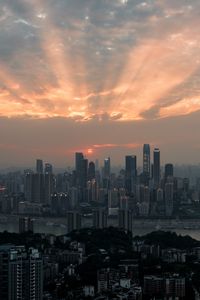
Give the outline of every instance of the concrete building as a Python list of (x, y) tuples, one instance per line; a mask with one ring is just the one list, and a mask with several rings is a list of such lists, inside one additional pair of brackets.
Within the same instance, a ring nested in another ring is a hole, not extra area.
[(74, 230), (82, 229), (81, 228), (81, 216), (79, 212), (77, 211), (72, 211), (67, 213), (67, 223), (68, 233)]
[(107, 212), (105, 210), (99, 209), (98, 210), (94, 210), (93, 213), (93, 226), (96, 228), (106, 228), (107, 226)]
[(43, 294), (43, 262), (40, 254), (37, 249), (30, 248), (27, 252), (24, 246), (2, 245), (0, 248), (0, 299), (5, 300), (42, 300)]
[(19, 220), (19, 233), (30, 232), (34, 232), (34, 220), (32, 218), (26, 217), (20, 217)]
[(125, 230), (132, 232), (132, 220), (133, 216), (131, 211), (129, 210), (124, 210), (120, 209), (118, 213), (118, 220), (119, 228), (123, 228)]

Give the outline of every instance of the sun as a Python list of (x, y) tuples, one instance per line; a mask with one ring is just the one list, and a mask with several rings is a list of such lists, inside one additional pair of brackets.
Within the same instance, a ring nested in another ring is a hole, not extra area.
[(87, 148), (87, 154), (90, 154), (88, 155), (93, 154), (93, 149), (89, 148), (88, 150)]

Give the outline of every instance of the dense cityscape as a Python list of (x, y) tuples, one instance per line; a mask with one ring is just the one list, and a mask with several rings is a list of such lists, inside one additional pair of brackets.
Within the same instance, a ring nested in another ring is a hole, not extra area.
[[(77, 220), (78, 227), (69, 225), (68, 231), (81, 227), (81, 217), (93, 218), (93, 225), (106, 227), (111, 221), (119, 216), (119, 227), (132, 231), (132, 227), (131, 220), (143, 218), (149, 219), (198, 218), (200, 215), (199, 200), (200, 194), (200, 169), (197, 168), (196, 178), (175, 176), (173, 163), (167, 163), (163, 168), (160, 161), (160, 150), (157, 148), (153, 149), (153, 157), (151, 163), (151, 152), (149, 143), (143, 146), (143, 167), (137, 167), (137, 158), (134, 154), (125, 156), (125, 166), (117, 171), (113, 173), (110, 157), (106, 158), (102, 167), (99, 166), (99, 161), (90, 161), (81, 153), (75, 153), (75, 166), (74, 170), (67, 169), (61, 173), (54, 174), (53, 167), (50, 163), (45, 163), (40, 159), (36, 160), (36, 169), (27, 169), (22, 172), (18, 171), (5, 173), (0, 173), (0, 212), (5, 214), (54, 217), (71, 216), (73, 215)], [(104, 223), (100, 225), (96, 224), (97, 220)]]
[[(98, 161), (90, 161), (81, 153), (75, 153), (75, 169), (54, 174), (53, 167), (50, 163), (43, 164), (42, 159), (37, 159), (35, 170), (29, 169), (0, 174), (0, 200), (1, 224), (10, 222), (11, 218), (15, 218), (15, 229), (13, 233), (4, 231), (0, 235), (0, 299), (48, 299), (125, 299), (130, 300), (139, 299), (199, 299), (200, 267), (200, 242), (187, 236), (183, 237), (173, 233), (161, 231), (161, 229), (175, 230), (177, 225), (189, 228), (199, 228), (200, 224), (198, 221), (200, 209), (199, 199), (200, 193), (200, 180), (197, 176), (195, 184), (190, 182), (190, 178), (182, 177), (175, 177), (173, 164), (168, 163), (162, 168), (159, 148), (154, 148), (151, 161), (151, 148), (149, 144), (144, 144), (142, 153), (143, 162), (142, 168), (137, 166), (137, 156), (128, 154), (125, 158), (125, 167), (113, 173), (110, 157), (106, 158), (101, 168)], [(134, 236), (134, 230), (135, 226), (142, 228), (146, 226), (153, 232), (144, 236)], [(37, 220), (43, 220), (49, 228), (48, 233), (37, 232), (36, 226)], [(57, 235), (53, 234), (53, 229), (62, 225), (64, 234)]]
[(0, 300), (200, 300), (200, 137), (198, 129), (200, 125), (200, 0), (6, 0), (0, 3)]

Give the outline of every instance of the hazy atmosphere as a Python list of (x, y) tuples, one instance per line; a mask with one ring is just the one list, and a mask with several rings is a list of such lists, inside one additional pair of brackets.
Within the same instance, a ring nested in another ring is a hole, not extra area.
[(72, 159), (74, 151), (82, 151), (93, 159), (110, 155), (114, 163), (123, 164), (125, 154), (140, 154), (143, 142), (160, 148), (162, 152), (162, 163), (170, 161), (174, 163), (200, 163), (199, 123), (200, 113), (200, 93), (199, 89), (200, 79), (200, 43), (199, 26), (200, 1), (196, 0), (141, 1), (131, 0), (23, 0), (4, 0), (0, 5), (0, 166), (31, 165), (36, 158), (40, 157), (60, 166), (73, 163)]

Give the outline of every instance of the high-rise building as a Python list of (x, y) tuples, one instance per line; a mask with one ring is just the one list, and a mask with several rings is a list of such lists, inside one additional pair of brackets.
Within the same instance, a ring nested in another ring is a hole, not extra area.
[(31, 202), (32, 200), (32, 188), (33, 172), (27, 171), (25, 174), (25, 178), (24, 191), (25, 197), (27, 201)]
[(29, 232), (29, 231), (33, 232), (34, 230), (34, 220), (29, 217), (20, 217), (19, 220), (19, 233)]
[(116, 189), (109, 190), (108, 193), (108, 209), (111, 208), (115, 208), (119, 207), (119, 193), (118, 189), (114, 188)]
[(80, 177), (80, 187), (81, 191), (80, 189), (81, 194), (80, 201), (82, 202), (86, 202), (87, 200), (87, 189), (88, 173), (88, 161), (87, 159), (83, 159), (81, 163), (81, 168), (80, 172), (81, 170)]
[(168, 164), (165, 165), (165, 179), (167, 179), (169, 177), (173, 177), (174, 173), (173, 168), (173, 164), (168, 163)]
[(94, 210), (93, 215), (93, 226), (96, 228), (100, 228), (100, 229), (108, 227), (107, 226), (107, 212), (105, 210), (99, 209), (98, 210)]
[(73, 210), (77, 208), (78, 204), (78, 189), (75, 187), (71, 187), (69, 191), (69, 206), (70, 210)]
[(118, 218), (119, 224), (119, 228), (123, 228), (125, 230), (132, 232), (132, 221), (133, 215), (131, 211), (132, 210), (124, 210), (120, 209), (119, 211)]
[(108, 189), (110, 188), (110, 182), (111, 168), (110, 157), (109, 157), (105, 159), (104, 160), (103, 175), (103, 188)]
[(96, 171), (99, 171), (99, 160), (97, 158), (95, 161), (95, 167)]
[(25, 196), (27, 201), (37, 203), (43, 203), (49, 205), (51, 205), (51, 196), (55, 189), (54, 175), (51, 173), (44, 173), (46, 174), (38, 173), (27, 173), (25, 176)]
[(139, 211), (139, 215), (142, 216), (147, 217), (149, 215), (150, 209), (150, 190), (148, 186), (143, 185), (139, 185), (137, 188), (137, 194), (138, 206), (137, 204)]
[(188, 178), (183, 178), (183, 191), (186, 193), (188, 193), (190, 188), (190, 179)]
[(149, 297), (151, 296), (152, 298), (149, 299), (153, 299), (153, 297), (152, 296), (156, 295), (161, 295), (165, 293), (164, 287), (165, 281), (164, 283), (164, 278), (159, 276), (160, 277), (155, 276), (151, 276), (147, 275), (149, 276), (144, 276), (144, 295), (148, 295)]
[(81, 167), (81, 162), (84, 158), (83, 153), (77, 153), (79, 152), (75, 153), (75, 169), (77, 173), (80, 171)]
[(97, 283), (98, 293), (106, 291), (108, 288), (108, 270), (106, 269), (100, 269), (102, 270), (98, 270), (97, 275)]
[(163, 193), (163, 189), (159, 188), (157, 189), (156, 198), (157, 202), (162, 203), (164, 200)]
[(148, 295), (148, 298), (153, 299), (158, 299), (156, 298), (163, 299), (184, 299), (185, 297), (185, 278), (179, 277), (175, 275), (176, 276), (163, 277), (165, 276), (153, 276), (145, 275), (144, 278), (144, 295)]
[(124, 210), (129, 209), (129, 198), (130, 200), (129, 196), (123, 195), (121, 197), (120, 195), (119, 201), (119, 205), (120, 209), (126, 209)]
[(104, 178), (110, 178), (111, 166), (110, 161), (110, 157), (109, 157), (105, 159), (104, 160)]
[(161, 216), (165, 216), (165, 205), (164, 196), (163, 189), (159, 188), (156, 191), (156, 210), (158, 215)]
[(135, 155), (130, 155), (125, 157), (125, 187), (128, 193), (131, 193), (135, 191), (136, 180), (137, 176), (137, 159)]
[(153, 154), (153, 179), (154, 187), (159, 187), (160, 181), (160, 150), (157, 148), (155, 148)]
[(31, 183), (32, 181), (31, 194), (31, 202), (38, 203), (44, 203), (45, 194), (44, 183), (44, 174), (40, 173), (34, 173), (36, 174), (31, 174), (32, 178)]
[(73, 209), (76, 208), (71, 206), (71, 202), (70, 195), (69, 195), (66, 193), (56, 193), (54, 192), (51, 197), (51, 211), (54, 215), (61, 216), (65, 216), (68, 209)]
[(50, 206), (51, 204), (51, 199), (52, 195), (55, 190), (54, 181), (54, 175), (51, 173), (46, 173), (42, 176), (44, 176), (44, 202), (45, 204)]
[(79, 197), (79, 202), (83, 202), (87, 201), (87, 189), (88, 171), (88, 160), (84, 158), (83, 153), (75, 153), (75, 160), (76, 182), (76, 186), (79, 190), (79, 194), (78, 199)]
[(150, 145), (148, 144), (144, 144), (143, 147), (143, 174), (145, 178), (149, 179), (150, 177), (151, 168), (150, 155)]
[(81, 177), (82, 161), (84, 158), (83, 153), (75, 153), (75, 164), (76, 180), (76, 186), (79, 187), (80, 185)]
[(88, 169), (88, 161), (87, 159), (83, 159), (81, 162), (80, 177), (80, 185), (82, 188), (86, 188), (87, 186)]
[(173, 202), (174, 198), (173, 183), (169, 183), (171, 182), (165, 184), (165, 212), (167, 217), (171, 217), (173, 213)]
[(95, 163), (91, 161), (89, 164), (88, 169), (88, 180), (92, 180), (95, 179)]
[(37, 159), (36, 162), (36, 173), (43, 174), (43, 161), (41, 159)]
[(93, 180), (88, 181), (87, 186), (87, 199), (89, 203), (92, 202), (97, 202), (98, 200), (98, 185), (95, 179), (91, 179)]
[(51, 164), (47, 163), (45, 163), (45, 174), (52, 174), (53, 172), (53, 166)]
[(71, 211), (67, 213), (67, 223), (68, 233), (74, 230), (78, 230), (81, 229), (81, 214), (77, 211)]
[(24, 246), (2, 245), (0, 248), (0, 299), (5, 300), (16, 300), (20, 299), (29, 300), (42, 300), (43, 294), (43, 262), (40, 254), (37, 249), (30, 248), (27, 252)]

